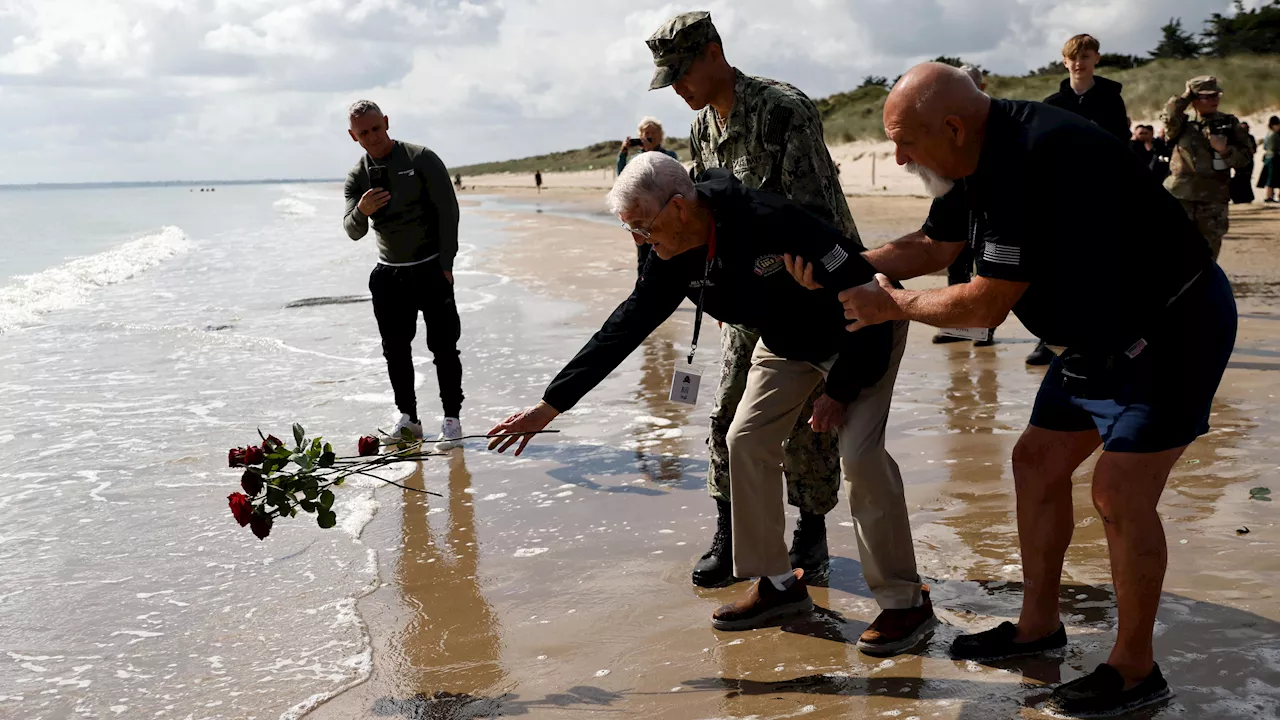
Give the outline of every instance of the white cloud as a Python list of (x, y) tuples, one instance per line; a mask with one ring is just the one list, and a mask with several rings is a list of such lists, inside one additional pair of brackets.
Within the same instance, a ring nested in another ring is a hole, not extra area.
[[(641, 115), (662, 117), (671, 135), (684, 135), (693, 113), (670, 91), (647, 92), (652, 63), (643, 41), (665, 18), (693, 6), (609, 0), (8, 0), (0, 8), (0, 100), (9, 111), (8, 131), (0, 137), (0, 182), (307, 176), (341, 176), (359, 153), (344, 134), (344, 106), (360, 96), (377, 100), (393, 119), (393, 136), (430, 145), (452, 165), (533, 154), (626, 135)], [(711, 10), (731, 61), (747, 72), (788, 80), (815, 97), (851, 88), (866, 74), (894, 76), (916, 61), (941, 54), (961, 56), (999, 72), (1020, 73), (1054, 59), (1065, 37), (1084, 30), (1099, 35), (1106, 51), (1143, 53), (1157, 42), (1161, 23), (1176, 15), (1192, 30), (1210, 13), (1229, 11), (1230, 0), (714, 0), (701, 5)]]

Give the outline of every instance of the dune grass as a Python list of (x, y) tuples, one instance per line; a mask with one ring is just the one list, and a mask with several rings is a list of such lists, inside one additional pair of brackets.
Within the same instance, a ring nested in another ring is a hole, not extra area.
[[(1262, 55), (1243, 55), (1223, 58), (1200, 58), (1189, 60), (1160, 60), (1129, 70), (1104, 70), (1100, 74), (1124, 84), (1123, 93), (1131, 118), (1156, 118), (1169, 97), (1183, 93), (1187, 79), (1200, 75), (1216, 75), (1225, 90), (1222, 111), (1242, 115), (1280, 108), (1280, 56)], [(815, 100), (823, 116), (825, 134), (828, 144), (848, 143), (857, 140), (883, 140), (882, 111), (888, 89), (871, 86)], [(478, 164), (451, 169), (465, 176), (501, 172), (522, 173), (613, 169), (620, 139), (597, 142), (585, 148), (507, 161)], [(988, 75), (987, 92), (994, 97), (1038, 101), (1055, 92), (1066, 73), (1031, 77)], [(689, 158), (687, 138), (668, 137), (665, 146), (678, 152), (683, 161)]]

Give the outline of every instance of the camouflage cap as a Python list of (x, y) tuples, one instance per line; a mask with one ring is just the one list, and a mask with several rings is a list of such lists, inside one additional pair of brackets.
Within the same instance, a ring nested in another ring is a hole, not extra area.
[(1223, 92), (1216, 76), (1199, 76), (1191, 79), (1187, 84), (1192, 93), (1199, 95), (1221, 95)]
[(681, 78), (708, 43), (714, 42), (720, 44), (721, 40), (711, 20), (710, 13), (705, 11), (682, 13), (666, 21), (646, 42), (652, 54), (656, 69), (650, 84), (651, 90), (669, 86)]

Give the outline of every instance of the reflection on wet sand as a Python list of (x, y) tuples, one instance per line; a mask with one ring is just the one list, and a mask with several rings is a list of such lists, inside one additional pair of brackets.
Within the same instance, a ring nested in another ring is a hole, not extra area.
[[(474, 497), (470, 492), (471, 480), (462, 452), (450, 456), (446, 516), (433, 524), (430, 517), (441, 509), (431, 507), (432, 496), (405, 490), (402, 529), (403, 548), (396, 565), (394, 581), (410, 619), (391, 644), (400, 651), (401, 675), (409, 689), (417, 691), (413, 699), (423, 707), (449, 708), (450, 715), (417, 714), (410, 717), (484, 717), (471, 711), (491, 712), (501, 699), (484, 696), (499, 687), (505, 675), (501, 665), (501, 643), (497, 617), (481, 591), (478, 573), (479, 548), (476, 535)], [(422, 464), (403, 484), (411, 488), (425, 489)], [(387, 710), (390, 700), (382, 700), (374, 708), (376, 712)]]
[[(652, 424), (658, 427), (638, 425), (633, 432), (636, 444), (636, 459), (644, 474), (653, 482), (661, 484), (678, 484), (682, 479), (687, 464), (679, 457), (683, 452), (683, 430), (688, 424), (690, 413), (689, 406), (668, 401), (672, 371), (676, 364), (685, 360), (672, 341), (655, 334), (645, 339), (641, 347), (643, 358), (640, 381), (635, 396), (647, 409), (650, 416), (658, 421)], [(710, 388), (706, 386), (708, 379), (704, 376), (701, 397), (703, 402), (709, 401)]]

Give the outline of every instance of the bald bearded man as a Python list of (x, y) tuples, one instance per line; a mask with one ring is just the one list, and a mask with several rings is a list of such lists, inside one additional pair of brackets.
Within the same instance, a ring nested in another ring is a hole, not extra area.
[[(1165, 536), (1156, 507), (1171, 469), (1189, 443), (1207, 431), (1210, 406), (1235, 341), (1236, 309), (1230, 286), (1186, 214), (1122, 142), (1085, 119), (1039, 103), (990, 99), (962, 71), (930, 62), (913, 68), (899, 80), (885, 103), (884, 124), (900, 165), (921, 178), (935, 199), (922, 229), (863, 256), (882, 273), (872, 282), (840, 293), (851, 333), (880, 323), (909, 319), (940, 327), (996, 327), (1012, 311), (1031, 332), (1044, 339), (1056, 354), (1040, 387), (1029, 423), (1012, 454), (1025, 595), (1019, 621), (955, 640), (951, 654), (960, 659), (994, 659), (1064, 647), (1067, 641), (1058, 606), (1060, 575), (1073, 527), (1071, 473), (1100, 445), (1104, 448), (1092, 477), (1092, 500), (1105, 526), (1118, 605), (1118, 638), (1106, 664), (1054, 691), (1049, 707), (1073, 715), (1108, 715), (1159, 702), (1171, 694), (1153, 658), (1152, 634), (1167, 558)], [(972, 282), (924, 292), (895, 289), (888, 279), (905, 280), (946, 268), (968, 242), (978, 261)], [(787, 259), (788, 268), (804, 285), (815, 286), (803, 259)], [(1090, 187), (1088, 213), (1080, 213), (1077, 189)]]

